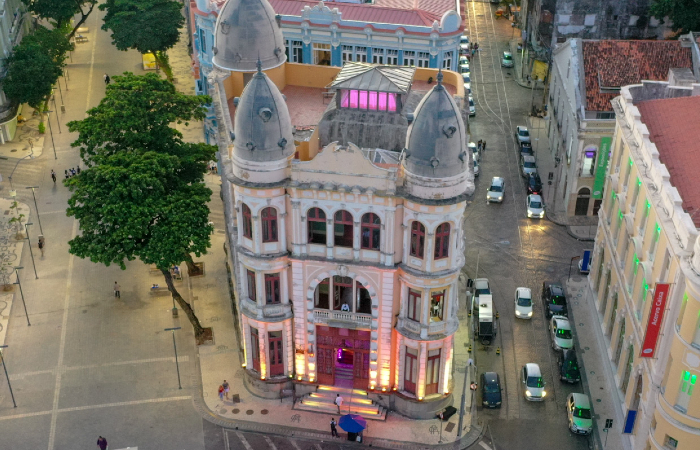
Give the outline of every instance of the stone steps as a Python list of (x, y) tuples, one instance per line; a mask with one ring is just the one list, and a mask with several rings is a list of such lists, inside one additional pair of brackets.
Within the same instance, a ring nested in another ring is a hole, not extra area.
[(344, 388), (333, 386), (319, 386), (318, 391), (307, 394), (295, 403), (294, 409), (333, 415), (338, 415), (338, 409), (334, 402), (338, 393), (343, 397), (340, 415), (351, 413), (361, 415), (364, 419), (386, 421), (387, 410), (369, 399), (366, 391), (356, 389)]

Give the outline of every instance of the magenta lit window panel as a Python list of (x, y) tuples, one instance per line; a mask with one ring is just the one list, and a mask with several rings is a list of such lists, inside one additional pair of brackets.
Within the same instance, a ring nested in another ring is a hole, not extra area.
[(396, 112), (396, 94), (390, 93), (392, 94), (388, 94), (388, 111), (391, 112)]
[(346, 108), (350, 107), (349, 106), (349, 91), (347, 90), (341, 90), (341, 107)]
[(378, 93), (378, 110), (381, 111), (386, 111), (387, 99), (387, 93)]
[(369, 92), (369, 109), (372, 110), (377, 110), (378, 102), (377, 97), (378, 99), (378, 94), (379, 93), (373, 91)]
[(351, 89), (350, 94), (349, 108), (357, 109), (359, 105), (359, 91), (357, 90), (352, 90)]
[(359, 91), (359, 108), (362, 109), (367, 109), (368, 103), (368, 91)]

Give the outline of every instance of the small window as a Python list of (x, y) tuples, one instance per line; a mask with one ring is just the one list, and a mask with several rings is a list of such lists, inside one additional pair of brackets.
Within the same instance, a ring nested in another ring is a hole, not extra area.
[(368, 213), (363, 215), (361, 223), (361, 248), (372, 250), (379, 250), (380, 244), (380, 234), (381, 222), (378, 216), (373, 213)]
[(268, 207), (263, 209), (261, 214), (262, 218), (262, 240), (264, 243), (271, 242), (278, 242), (277, 221), (277, 213), (276, 208)]
[(352, 297), (353, 299), (353, 281), (351, 277), (333, 276), (333, 309), (346, 312), (353, 312)]
[(265, 286), (266, 304), (277, 304), (281, 302), (280, 289), (280, 273), (274, 273), (272, 274), (265, 274)]
[(319, 208), (313, 208), (308, 211), (307, 216), (308, 239), (308, 243), (313, 244), (320, 244), (325, 245), (327, 241), (326, 238), (326, 216), (324, 211)]
[(334, 231), (335, 245), (340, 247), (353, 248), (353, 218), (351, 214), (344, 210), (336, 212), (335, 216)]
[(422, 259), (424, 254), (425, 234), (425, 227), (419, 222), (413, 221), (411, 227), (410, 255), (417, 258)]
[(436, 231), (435, 236), (435, 242), (434, 259), (438, 259), (447, 258), (449, 255), (450, 227), (449, 223), (444, 223), (439, 225)]
[(254, 302), (256, 302), (256, 284), (255, 273), (250, 270), (246, 271), (247, 276), (248, 298)]
[(243, 236), (247, 238), (252, 239), (252, 216), (250, 208), (246, 204), (242, 204), (241, 208), (242, 212), (243, 224), (242, 222), (243, 230)]
[(329, 309), (330, 280), (326, 277), (317, 287), (315, 293), (315, 307), (321, 309)]
[(443, 321), (443, 314), (445, 299), (446, 290), (442, 290), (440, 291), (435, 291), (431, 293), (431, 300), (430, 315), (431, 321)]
[(408, 319), (420, 322), (421, 310), (421, 294), (419, 291), (408, 288), (408, 306), (407, 315)]

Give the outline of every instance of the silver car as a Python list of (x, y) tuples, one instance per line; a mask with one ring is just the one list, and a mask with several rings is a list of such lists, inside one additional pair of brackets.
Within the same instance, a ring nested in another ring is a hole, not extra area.
[(544, 212), (544, 206), (540, 195), (527, 195), (527, 218), (543, 218), (545, 213)]
[(505, 186), (505, 182), (503, 178), (499, 177), (493, 177), (491, 184), (487, 191), (487, 202), (502, 202), (504, 198)]
[(512, 52), (504, 51), (502, 55), (502, 67), (509, 68), (515, 67), (514, 66), (514, 64), (513, 57), (511, 53)]
[(469, 51), (469, 37), (465, 35), (464, 35), (460, 37), (460, 53), (468, 53)]
[(478, 162), (479, 160), (480, 162), (480, 152), (476, 143), (472, 142), (468, 142), (468, 148), (472, 150), (473, 156), (473, 160)]
[(524, 142), (531, 142), (531, 140), (528, 128), (525, 126), (518, 126), (516, 127), (515, 136), (516, 138), (519, 143)]
[(521, 157), (521, 173), (523, 177), (527, 178), (529, 174), (536, 174), (537, 170), (536, 161), (534, 156), (526, 155)]
[(469, 96), (469, 116), (472, 117), (476, 115), (476, 112), (474, 100), (472, 96)]

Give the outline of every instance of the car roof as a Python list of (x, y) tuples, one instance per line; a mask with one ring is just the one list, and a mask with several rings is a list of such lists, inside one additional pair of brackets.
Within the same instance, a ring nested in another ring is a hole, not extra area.
[(554, 315), (552, 318), (558, 328), (571, 330), (571, 326), (569, 320), (565, 317), (564, 316)]
[(563, 349), (562, 352), (562, 358), (565, 360), (569, 360), (576, 359), (576, 356), (575, 351), (572, 347), (571, 349)]
[(529, 376), (541, 376), (541, 373), (539, 365), (535, 363), (527, 363), (525, 366), (527, 370)]
[(528, 195), (528, 197), (530, 200), (531, 201), (537, 201), (542, 202), (542, 199), (540, 195), (536, 195), (530, 194), (532, 195)]
[(533, 179), (537, 181), (541, 182), (541, 179), (538, 173), (536, 172), (530, 172), (532, 173), (528, 173), (528, 181), (532, 181)]
[(504, 183), (504, 179), (501, 177), (493, 177), (492, 180), (491, 185), (503, 185)]
[(484, 372), (483, 375), (485, 383), (490, 384), (498, 382), (498, 374), (495, 372)]
[(519, 287), (516, 289), (516, 293), (520, 294), (521, 297), (525, 297), (526, 296), (531, 298), (531, 289), (526, 287)]
[(585, 394), (579, 393), (573, 393), (571, 394), (570, 394), (574, 401), (574, 405), (577, 407), (584, 409), (591, 409), (589, 397)]
[(469, 142), (468, 145), (469, 148), (478, 148), (476, 144), (477, 143), (471, 142)]
[(563, 289), (560, 285), (556, 284), (549, 284), (549, 286), (548, 286), (553, 295), (564, 296), (565, 296)]
[(523, 158), (524, 161), (531, 162), (536, 162), (536, 160), (534, 156), (530, 155), (524, 155)]
[(527, 130), (527, 126), (519, 125), (516, 127), (521, 130)]
[(503, 54), (504, 56), (509, 55), (507, 56), (512, 56), (511, 52), (507, 51), (504, 51)]

